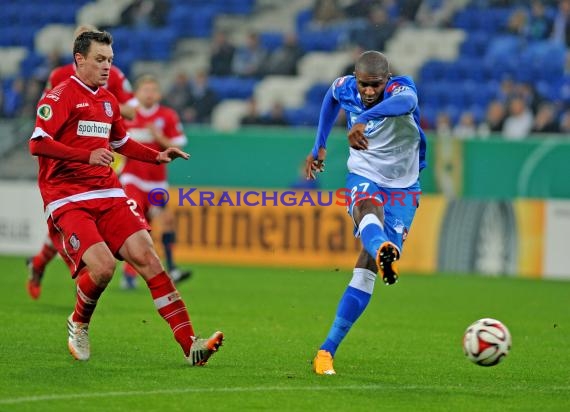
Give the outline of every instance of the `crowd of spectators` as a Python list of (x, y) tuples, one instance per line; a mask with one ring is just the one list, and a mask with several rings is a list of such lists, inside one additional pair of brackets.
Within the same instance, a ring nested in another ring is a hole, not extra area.
[[(537, 82), (529, 82), (515, 81), (511, 76), (505, 75), (483, 115), (478, 117), (472, 110), (465, 110), (453, 119), (448, 112), (440, 111), (434, 124), (424, 124), (426, 129), (433, 129), (441, 136), (450, 135), (459, 139), (484, 138), (494, 135), (510, 140), (521, 140), (533, 134), (569, 133), (568, 125), (570, 117), (570, 101), (559, 100), (553, 101), (537, 91)], [(514, 35), (529, 44), (542, 41), (563, 44), (568, 51), (570, 44), (570, 0), (546, 1), (541, 0), (511, 1), (495, 1), (475, 2), (485, 6), (513, 7), (502, 34)], [(570, 76), (570, 54), (566, 56), (565, 76)], [(555, 13), (547, 13), (547, 8), (555, 9)]]
[[(319, 29), (349, 25), (345, 46), (353, 48), (355, 56), (367, 49), (385, 50), (386, 44), (401, 27), (412, 24), (421, 27), (452, 27), (455, 12), (469, 3), (470, 7), (509, 7), (513, 10), (504, 29), (504, 34), (512, 34), (530, 41), (549, 40), (570, 46), (570, 0), (314, 0), (309, 27)], [(236, 42), (231, 33), (216, 29), (210, 38), (209, 68), (195, 73), (177, 72), (163, 102), (175, 109), (185, 123), (210, 123), (213, 109), (223, 99), (209, 84), (212, 77), (232, 77), (259, 80), (269, 75), (297, 76), (299, 62), (305, 53), (295, 32), (285, 34), (281, 45), (268, 49), (260, 39), (260, 32), (249, 31), (242, 41)], [(484, 137), (500, 133), (509, 139), (522, 138), (533, 132), (552, 133), (567, 132), (570, 116), (569, 107), (546, 99), (536, 91), (535, 84), (518, 83), (506, 77), (484, 113), (474, 113), (468, 110), (452, 116), (448, 113), (439, 113), (436, 121), (421, 120), (425, 130), (448, 130), (459, 138)], [(61, 56), (52, 55), (27, 79), (20, 77), (2, 81), (0, 92), (0, 117), (10, 118), (32, 116), (51, 69), (63, 62)], [(121, 14), (121, 25), (139, 28), (164, 27), (169, 5), (168, 0), (136, 0)], [(260, 113), (254, 97), (250, 97), (248, 114), (242, 119), (242, 124), (287, 125), (285, 110), (277, 95), (273, 105), (267, 113)], [(351, 63), (339, 75), (351, 74), (354, 68)], [(421, 99), (421, 78), (417, 80)]]

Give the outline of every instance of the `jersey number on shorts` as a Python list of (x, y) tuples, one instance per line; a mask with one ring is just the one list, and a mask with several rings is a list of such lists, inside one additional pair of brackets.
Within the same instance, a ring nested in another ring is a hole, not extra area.
[(133, 199), (129, 199), (126, 201), (131, 211), (135, 216), (140, 217), (140, 215), (136, 210), (138, 206), (135, 200)]

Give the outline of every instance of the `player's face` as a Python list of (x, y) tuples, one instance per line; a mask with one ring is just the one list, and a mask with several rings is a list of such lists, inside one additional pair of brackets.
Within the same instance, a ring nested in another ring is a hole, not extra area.
[(113, 58), (113, 51), (111, 46), (102, 43), (92, 42), (89, 51), (86, 56), (80, 54), (76, 54), (77, 68), (77, 73), (80, 79), (88, 85), (94, 87), (104, 86), (108, 81)]
[(382, 75), (363, 73), (356, 70), (355, 75), (357, 82), (358, 91), (365, 106), (370, 107), (379, 102), (390, 76), (389, 74)]
[(160, 88), (158, 84), (154, 82), (146, 82), (140, 85), (139, 85), (135, 94), (137, 99), (142, 106), (146, 108), (149, 108), (161, 101), (161, 95)]

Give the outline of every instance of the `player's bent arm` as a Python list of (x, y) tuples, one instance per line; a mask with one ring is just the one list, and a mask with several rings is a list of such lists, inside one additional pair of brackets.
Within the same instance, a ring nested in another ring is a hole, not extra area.
[(136, 107), (133, 106), (127, 103), (123, 104), (118, 105), (120, 106), (120, 112), (123, 118), (130, 120), (134, 119), (134, 118), (136, 114)]
[(111, 147), (117, 152), (129, 158), (149, 163), (159, 164), (159, 152), (144, 145), (130, 138), (126, 137), (125, 139), (115, 142), (111, 142)]
[(318, 159), (319, 149), (323, 148), (326, 149), (326, 142), (333, 127), (341, 107), (339, 102), (333, 97), (332, 88), (329, 88), (323, 100), (320, 113), (317, 134), (312, 152), (314, 159)]
[(366, 123), (370, 120), (373, 120), (384, 117), (392, 117), (401, 116), (412, 112), (417, 105), (418, 101), (417, 95), (410, 89), (392, 96), (359, 115), (355, 122), (356, 123)]
[(42, 137), (30, 139), (29, 146), (29, 150), (32, 155), (73, 162), (77, 162), (89, 164), (90, 162), (91, 151), (85, 149), (68, 146), (49, 137)]

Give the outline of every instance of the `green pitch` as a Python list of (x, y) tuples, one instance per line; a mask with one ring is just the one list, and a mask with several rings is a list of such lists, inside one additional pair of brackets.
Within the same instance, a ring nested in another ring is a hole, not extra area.
[[(133, 292), (121, 291), (116, 277), (101, 299), (90, 328), (92, 355), (88, 362), (73, 361), (67, 350), (66, 319), (74, 304), (74, 286), (60, 260), (48, 268), (41, 300), (34, 302), (26, 295), (23, 258), (0, 257), (0, 343), (0, 411), (159, 411), (224, 410), (341, 411), (378, 410), (395, 411), (570, 411), (570, 282), (562, 282), (464, 276), (415, 276), (403, 273), (399, 284), (389, 287), (378, 282), (372, 302), (336, 354), (335, 365), (338, 376), (315, 376), (311, 369), (311, 359), (328, 331), (338, 300), (351, 275), (333, 270), (261, 269), (195, 266), (195, 277), (179, 287), (187, 303), (196, 330), (205, 336), (220, 328), (226, 335), (225, 344), (205, 368), (188, 368), (168, 326), (155, 311), (146, 287)], [(493, 317), (505, 322), (513, 335), (513, 347), (509, 356), (497, 367), (483, 368), (470, 363), (462, 353), (461, 340), (465, 327), (480, 317)]]

